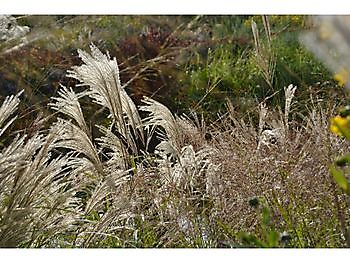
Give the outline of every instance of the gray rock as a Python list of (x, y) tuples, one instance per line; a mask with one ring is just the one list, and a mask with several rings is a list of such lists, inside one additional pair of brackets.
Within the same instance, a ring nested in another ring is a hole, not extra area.
[(19, 26), (15, 18), (9, 15), (0, 15), (0, 40), (2, 41), (6, 41), (23, 37), (31, 30), (28, 26)]

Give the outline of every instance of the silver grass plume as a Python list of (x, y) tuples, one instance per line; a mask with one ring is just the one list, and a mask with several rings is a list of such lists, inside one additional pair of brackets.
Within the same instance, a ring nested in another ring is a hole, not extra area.
[(4, 125), (4, 123), (14, 112), (17, 108), (20, 102), (19, 97), (23, 92), (23, 90), (17, 94), (6, 97), (3, 103), (0, 108), (0, 136), (4, 133), (6, 129), (10, 126), (17, 117), (14, 117)]
[(125, 195), (124, 197), (121, 186), (127, 181), (129, 180), (129, 171), (116, 170), (113, 171), (97, 184), (88, 201), (84, 210), (84, 214), (88, 215), (94, 212), (98, 214), (100, 218), (98, 221), (87, 221), (83, 229), (84, 229), (78, 238), (81, 239), (81, 246), (85, 247), (96, 241), (95, 239), (101, 236), (109, 235), (109, 231), (113, 233), (114, 228), (122, 228), (121, 220), (132, 218), (129, 205), (130, 201)]
[(288, 121), (291, 105), (292, 105), (292, 101), (295, 95), (295, 92), (297, 88), (296, 86), (293, 86), (293, 84), (291, 84), (287, 87), (288, 88), (284, 87), (285, 95), (285, 106), (284, 117), (284, 121), (286, 129), (287, 132), (289, 128), (289, 119)]
[[(193, 203), (200, 203), (208, 197), (216, 197), (220, 195), (221, 190), (218, 178), (219, 166), (211, 162), (211, 156), (215, 154), (212, 148), (206, 147), (196, 152), (191, 144), (182, 148), (177, 159), (173, 163), (164, 156), (164, 159), (158, 159), (157, 162), (158, 163), (157, 168), (160, 178), (161, 186), (158, 190), (159, 199), (155, 200), (156, 205), (165, 201), (166, 201), (167, 205), (164, 212), (167, 218), (177, 223), (181, 231), (190, 236), (193, 236), (189, 233), (193, 231), (193, 216), (185, 208), (189, 199)], [(168, 196), (174, 191), (180, 191), (186, 198), (178, 200), (170, 199), (170, 201)], [(201, 227), (200, 232), (204, 231)]]
[[(62, 87), (57, 98), (53, 98), (56, 102), (50, 104), (54, 110), (58, 111), (68, 116), (71, 120), (58, 119), (54, 127), (59, 127), (58, 131), (60, 140), (55, 143), (55, 147), (68, 149), (72, 150), (72, 156), (69, 160), (70, 173), (74, 180), (84, 192), (88, 192), (89, 197), (86, 204), (79, 204), (82, 213), (87, 217), (96, 212), (102, 218), (97, 222), (83, 219), (82, 234), (77, 237), (82, 246), (86, 246), (97, 236), (102, 233), (107, 234), (110, 224), (117, 224), (117, 218), (124, 216), (128, 201), (122, 197), (120, 186), (130, 179), (130, 171), (125, 163), (130, 156), (126, 150), (131, 149), (133, 154), (138, 153), (137, 139), (143, 141), (143, 132), (140, 119), (135, 105), (120, 84), (118, 66), (116, 60), (110, 60), (109, 55), (102, 54), (95, 46), (91, 45), (91, 55), (79, 49), (79, 54), (84, 63), (81, 67), (74, 67), (69, 76), (77, 79), (82, 82), (80, 86), (89, 86), (89, 89), (76, 93), (70, 88)], [(113, 123), (108, 127), (95, 125), (103, 135), (96, 139), (92, 137), (88, 129), (78, 100), (87, 94), (94, 102), (108, 109)], [(102, 162), (98, 154), (104, 154), (107, 160)]]
[[(200, 193), (204, 195), (213, 191), (213, 180), (212, 173), (218, 167), (211, 163), (211, 157), (213, 150), (210, 146), (205, 146), (196, 152), (191, 144), (186, 144), (184, 133), (189, 129), (193, 130), (191, 132), (197, 135), (200, 131), (190, 122), (188, 118), (180, 118), (174, 117), (168, 108), (162, 104), (150, 98), (145, 97), (143, 101), (145, 105), (140, 106), (139, 109), (148, 113), (150, 115), (143, 120), (145, 129), (148, 129), (150, 136), (155, 132), (157, 128), (161, 127), (163, 131), (158, 131), (158, 136), (161, 141), (156, 147), (160, 158), (157, 159), (158, 167), (163, 190), (169, 189), (174, 186), (187, 191), (192, 194), (196, 192)], [(171, 159), (172, 156), (176, 158)]]
[(99, 145), (101, 149), (107, 149), (111, 151), (111, 152), (104, 153), (108, 159), (105, 163), (109, 170), (110, 169), (114, 169), (110, 167), (115, 167), (115, 169), (124, 168), (124, 164), (123, 157), (123, 146), (120, 140), (111, 130), (111, 129), (105, 127), (101, 125), (96, 125), (96, 126), (103, 135), (102, 137), (96, 139), (96, 141)]
[[(15, 247), (26, 241), (32, 246), (41, 246), (43, 242), (53, 239), (57, 236), (62, 234), (73, 226), (77, 213), (71, 205), (74, 201), (73, 192), (73, 187), (70, 191), (67, 188), (70, 176), (66, 167), (67, 161), (67, 157), (59, 156), (55, 158), (51, 157), (51, 152), (57, 139), (58, 132), (51, 132), (45, 136), (40, 132), (36, 132), (28, 139), (24, 136), (17, 135), (10, 145), (1, 150), (0, 157), (0, 186), (2, 190), (0, 193), (0, 212), (1, 216), (0, 227), (0, 247)], [(5, 110), (8, 116), (17, 107), (18, 103), (17, 99), (13, 100), (14, 96), (6, 99), (6, 101), (12, 110)]]
[[(66, 115), (72, 119), (72, 120), (69, 121), (62, 119), (58, 119), (58, 121), (53, 128), (60, 127), (59, 133), (60, 135), (60, 140), (56, 143), (56, 147), (60, 147), (67, 148), (80, 153), (83, 153), (90, 161), (92, 165), (86, 166), (86, 159), (81, 163), (82, 167), (90, 168), (93, 167), (98, 174), (103, 175), (103, 166), (98, 155), (97, 149), (93, 143), (90, 133), (86, 124), (80, 104), (79, 99), (88, 94), (86, 91), (77, 94), (71, 89), (73, 88), (68, 89), (62, 85), (62, 89), (58, 91), (59, 97), (53, 97), (54, 103), (50, 103), (51, 108)], [(79, 125), (72, 124), (73, 119), (77, 124)]]
[(79, 99), (88, 94), (86, 93), (88, 92), (84, 92), (76, 94), (72, 89), (73, 88), (68, 89), (65, 87), (61, 85), (62, 89), (59, 90), (58, 93), (61, 97), (53, 97), (52, 99), (57, 102), (53, 103), (52, 103), (47, 104), (54, 110), (58, 112), (60, 112), (75, 120), (79, 127), (87, 134), (89, 133), (81, 108), (79, 101)]
[[(78, 50), (79, 56), (85, 64), (73, 67), (72, 70), (68, 71), (68, 76), (76, 79), (80, 81), (82, 86), (88, 86), (90, 91), (89, 96), (98, 104), (109, 109), (110, 112), (116, 126), (117, 130), (124, 138), (128, 142), (128, 147), (132, 149), (134, 153), (138, 152), (138, 146), (132, 134), (143, 143), (144, 139), (141, 120), (136, 107), (121, 85), (119, 75), (119, 69), (116, 59), (111, 60), (109, 54), (103, 54), (95, 45), (90, 45), (91, 55), (84, 51)], [(124, 153), (126, 157), (128, 153)]]
[(254, 21), (252, 21), (251, 24), (252, 31), (254, 39), (254, 43), (255, 47), (257, 53), (260, 53), (260, 47), (261, 49), (259, 33), (256, 22)]
[(261, 103), (260, 105), (259, 116), (259, 129), (258, 133), (260, 136), (263, 131), (264, 126), (266, 121), (266, 115), (267, 117), (268, 110), (265, 103)]
[(158, 125), (164, 129), (165, 133), (158, 132), (159, 137), (163, 141), (157, 146), (159, 151), (160, 150), (171, 153), (179, 153), (181, 149), (182, 142), (181, 137), (181, 129), (177, 122), (175, 118), (167, 107), (160, 103), (150, 98), (144, 97), (143, 103), (146, 103), (138, 108), (142, 111), (148, 112), (149, 116), (143, 120), (143, 124), (145, 128), (149, 134), (149, 140), (154, 133)]
[(267, 120), (266, 115), (267, 117), (268, 112), (265, 104), (261, 104), (260, 108), (259, 117), (259, 140), (257, 150), (260, 150), (263, 145), (268, 147), (272, 146), (271, 141), (275, 141), (279, 143), (283, 143), (287, 142), (289, 134), (289, 117), (291, 109), (292, 103), (297, 87), (292, 84), (291, 83), (288, 87), (284, 87), (285, 97), (285, 105), (284, 114), (280, 109), (279, 112), (280, 119), (277, 122), (274, 118), (271, 122), (267, 124), (272, 128), (263, 130), (263, 126)]
[(55, 123), (53, 127), (59, 135), (59, 140), (55, 143), (55, 147), (71, 149), (72, 150), (85, 155), (91, 163), (100, 176), (104, 175), (103, 169), (103, 165), (100, 160), (97, 150), (89, 136), (79, 127), (74, 124), (70, 121), (65, 120), (59, 118), (57, 122)]
[(190, 191), (201, 184), (201, 188), (205, 189), (206, 182), (209, 178), (206, 177), (210, 170), (215, 169), (215, 165), (212, 164), (210, 160), (210, 155), (213, 154), (213, 149), (209, 147), (206, 147), (196, 152), (191, 144), (182, 148), (177, 161), (172, 164), (168, 159), (158, 159), (159, 168), (162, 182), (164, 187), (166, 188), (172, 185), (175, 185), (184, 189), (189, 189)]

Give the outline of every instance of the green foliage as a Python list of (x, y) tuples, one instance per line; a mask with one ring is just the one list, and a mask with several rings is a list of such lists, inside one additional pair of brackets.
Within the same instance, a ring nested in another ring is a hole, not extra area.
[[(350, 194), (349, 182), (348, 181), (343, 171), (339, 169), (338, 170), (335, 166), (331, 166), (330, 169), (331, 175), (332, 173), (333, 178), (340, 188), (347, 193)], [(340, 158), (336, 161), (337, 165), (341, 164), (343, 167), (344, 163), (349, 163), (349, 159), (350, 160), (348, 156)]]
[[(282, 26), (290, 29), (272, 36), (271, 51), (276, 60), (276, 68), (274, 72), (272, 89), (265, 81), (255, 57), (251, 33), (247, 35), (247, 25), (251, 23), (252, 18), (226, 19), (235, 22), (234, 26), (229, 23), (219, 23), (220, 27), (213, 26), (213, 35), (225, 33), (231, 36), (240, 31), (242, 39), (230, 39), (229, 44), (220, 44), (208, 49), (207, 53), (197, 53), (192, 59), (186, 69), (190, 78), (188, 86), (185, 91), (192, 106), (195, 110), (200, 109), (206, 113), (214, 113), (224, 109), (222, 101), (226, 98), (230, 98), (238, 109), (245, 111), (252, 106), (251, 101), (260, 100), (277, 93), (272, 99), (272, 106), (279, 106), (283, 101), (283, 93), (280, 88), (293, 83), (299, 87), (300, 99), (308, 100), (310, 95), (309, 86), (318, 86), (321, 79), (325, 82), (331, 79), (329, 71), (304, 47), (299, 43), (298, 36), (301, 25), (304, 18), (299, 17), (291, 22), (286, 16), (276, 23), (277, 18), (272, 19), (271, 25), (273, 32), (279, 32)], [(256, 21), (261, 21), (261, 17), (255, 17)], [(265, 43), (266, 39), (261, 36), (261, 41)], [(240, 45), (240, 41), (246, 42)], [(298, 31), (294, 32), (296, 26)], [(224, 17), (221, 21), (226, 21)]]
[(287, 246), (290, 239), (289, 235), (286, 232), (279, 234), (274, 227), (271, 221), (271, 214), (270, 210), (266, 204), (257, 198), (249, 199), (249, 204), (256, 209), (261, 213), (260, 222), (260, 226), (256, 230), (257, 234), (251, 234), (243, 232), (239, 234), (241, 241), (243, 246), (251, 247), (270, 248), (282, 247)]

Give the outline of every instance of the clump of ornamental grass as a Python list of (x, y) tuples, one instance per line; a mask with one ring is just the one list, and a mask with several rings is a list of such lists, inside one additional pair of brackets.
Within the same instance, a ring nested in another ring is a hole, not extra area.
[[(239, 119), (230, 111), (228, 117), (222, 120), (221, 126), (225, 126), (225, 132), (218, 132), (214, 137), (214, 147), (220, 150), (220, 155), (214, 156), (214, 163), (220, 163), (221, 170), (219, 179), (222, 190), (219, 205), (220, 221), (230, 225), (230, 233), (247, 232), (262, 238), (263, 231), (259, 217), (261, 211), (249, 206), (248, 200), (255, 198), (266, 201), (270, 210), (274, 226), (280, 233), (289, 232), (292, 238), (290, 245), (294, 247), (312, 247), (345, 246), (340, 224), (336, 205), (338, 192), (334, 193), (333, 183), (328, 171), (332, 158), (345, 151), (349, 146), (347, 142), (331, 134), (328, 130), (328, 121), (334, 109), (327, 109), (318, 104), (314, 105), (308, 116), (303, 116), (303, 123), (295, 123), (291, 117), (293, 111), (292, 100), (296, 91), (292, 85), (285, 89), (286, 102), (284, 111), (273, 112), (268, 110), (265, 105), (260, 105), (260, 124), (255, 128), (253, 124)], [(346, 206), (346, 200), (341, 200), (341, 206)], [(232, 235), (232, 240), (238, 240), (237, 235)]]
[[(143, 182), (148, 181), (147, 185), (153, 185), (151, 197), (146, 203), (150, 214), (142, 212), (143, 217), (148, 226), (150, 232), (155, 233), (162, 242), (155, 244), (169, 246), (214, 247), (261, 246), (269, 243), (244, 243), (242, 236), (248, 233), (254, 236), (257, 240), (266, 238), (266, 230), (260, 215), (267, 209), (270, 211), (270, 223), (276, 233), (281, 234), (274, 245), (297, 247), (341, 247), (346, 245), (338, 216), (338, 206), (346, 206), (346, 200), (338, 197), (339, 192), (334, 192), (333, 182), (328, 171), (328, 167), (333, 158), (350, 147), (347, 142), (335, 136), (328, 131), (328, 121), (335, 109), (331, 106), (323, 105), (315, 102), (307, 116), (303, 116), (301, 124), (294, 121), (296, 113), (293, 108), (293, 100), (297, 91), (295, 86), (291, 85), (285, 88), (285, 101), (284, 110), (271, 111), (265, 104), (260, 104), (258, 125), (238, 117), (232, 106), (228, 103), (228, 113), (211, 127), (207, 137), (197, 125), (197, 132), (202, 133), (200, 150), (196, 154), (191, 147), (186, 145), (180, 153), (173, 145), (177, 144), (167, 137), (159, 146), (162, 150), (163, 162), (158, 156), (157, 165), (150, 170), (151, 177), (144, 171)], [(166, 130), (172, 125), (176, 127), (176, 119), (164, 115), (166, 111), (162, 110), (160, 115), (151, 119)], [(191, 187), (191, 173), (195, 174), (195, 163), (204, 164), (207, 160), (207, 165), (200, 166), (196, 187)], [(256, 206), (249, 205), (251, 200), (258, 200)], [(207, 155), (203, 160), (194, 156), (202, 156), (205, 151)], [(176, 138), (174, 129), (169, 138)], [(153, 180), (160, 185), (154, 189)], [(185, 153), (188, 162), (182, 162)], [(285, 236), (288, 236), (288, 244), (285, 244)], [(185, 184), (180, 182), (186, 177)], [(175, 155), (175, 160), (169, 158)]]
[[(141, 120), (134, 104), (120, 85), (118, 67), (116, 61), (101, 53), (95, 46), (91, 46), (92, 55), (79, 51), (84, 64), (71, 70), (70, 76), (79, 80), (87, 88), (80, 92), (76, 92), (71, 88), (63, 87), (50, 105), (60, 115), (48, 131), (39, 131), (30, 137), (26, 135), (17, 135), (9, 146), (3, 149), (1, 158), (2, 168), (2, 194), (1, 233), (3, 246), (17, 246), (23, 244), (30, 246), (55, 246), (60, 245), (59, 241), (72, 246), (90, 246), (94, 239), (101, 234), (106, 236), (119, 221), (130, 217), (130, 209), (126, 209), (126, 199), (119, 186), (129, 179), (134, 169), (132, 159), (137, 155), (143, 139)], [(110, 125), (98, 126), (102, 135), (98, 138), (93, 137), (86, 123), (79, 100), (87, 96), (109, 111)], [(19, 104), (18, 96), (6, 99), (1, 109), (2, 134), (15, 119), (5, 123)], [(74, 218), (73, 224), (66, 221), (72, 217)], [(71, 224), (73, 229), (69, 230)]]
[[(0, 181), (1, 189), (0, 198), (1, 202), (0, 209), (0, 247), (30, 246), (47, 246), (58, 245), (53, 241), (61, 235), (66, 235), (75, 229), (74, 224), (80, 213), (75, 208), (74, 187), (68, 187), (72, 179), (69, 170), (69, 155), (56, 154), (54, 150), (59, 139), (59, 126), (54, 125), (46, 135), (41, 130), (30, 136), (26, 134), (22, 135), (17, 134), (9, 145), (1, 147), (0, 160)], [(0, 114), (1, 136), (17, 117), (12, 117), (18, 106), (20, 93), (16, 95), (7, 97), (0, 108)]]

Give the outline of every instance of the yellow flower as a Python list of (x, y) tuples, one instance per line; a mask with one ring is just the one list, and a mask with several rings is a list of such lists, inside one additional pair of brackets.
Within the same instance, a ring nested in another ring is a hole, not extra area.
[(341, 136), (343, 136), (343, 134), (342, 130), (349, 130), (350, 132), (350, 116), (345, 117), (345, 118), (338, 115), (337, 116), (331, 119), (331, 121), (330, 130), (335, 134)]
[(301, 16), (293, 15), (292, 17), (291, 15), (291, 19), (294, 23), (299, 24), (297, 23), (301, 22), (302, 18)]
[(337, 81), (339, 86), (343, 87), (348, 81), (350, 76), (349, 75), (349, 70), (344, 69), (346, 68), (341, 68), (339, 72), (334, 75), (334, 79)]

